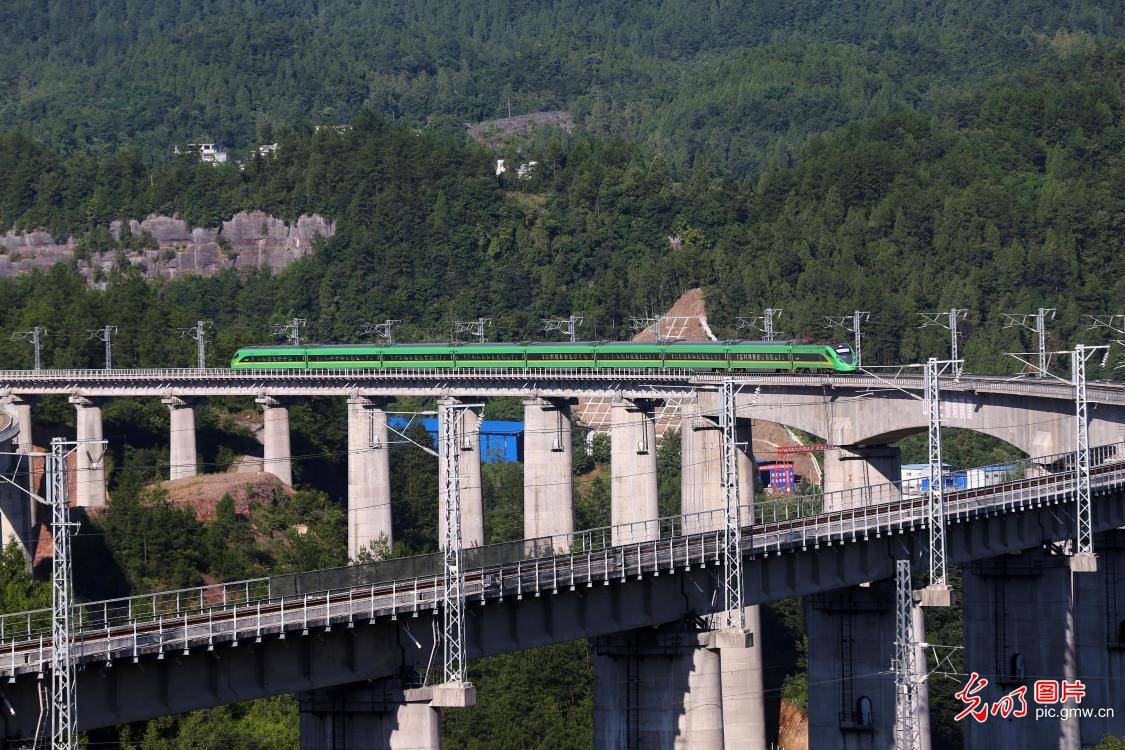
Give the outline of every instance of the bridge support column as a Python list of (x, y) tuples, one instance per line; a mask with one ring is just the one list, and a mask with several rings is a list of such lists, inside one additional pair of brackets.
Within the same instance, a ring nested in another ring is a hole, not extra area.
[(554, 536), (553, 545), (557, 550), (569, 549), (568, 535), (574, 532), (572, 455), (572, 426), (570, 401), (563, 399), (528, 399), (523, 402), (524, 410), (524, 539), (533, 539)]
[[(1125, 532), (1115, 531), (1096, 537), (1100, 565), (1095, 573), (1072, 573), (1067, 556), (1039, 549), (973, 563), (963, 568), (965, 669), (989, 676), (990, 683), (979, 695), (990, 703), (1022, 685), (1028, 686), (1028, 701), (1033, 711), (1032, 691), (1035, 678), (1082, 680), (1087, 691), (1081, 706), (1095, 708), (1125, 705), (1125, 691), (1121, 679), (1125, 667)], [(1032, 718), (966, 724), (967, 747), (1073, 749), (1094, 745), (1105, 735), (1125, 735), (1125, 716), (1110, 718)]]
[(31, 410), (35, 397), (23, 395), (8, 394), (2, 398), (5, 409), (11, 413), (20, 430), (15, 442), (17, 452), (30, 452), (33, 446), (32, 423)]
[(889, 445), (863, 446), (851, 445), (825, 451), (823, 489), (827, 493), (849, 490), (849, 496), (839, 496), (829, 500), (835, 506), (826, 510), (855, 506), (870, 502), (886, 502), (894, 499), (901, 494), (897, 489), (883, 488), (883, 495), (866, 489), (871, 487), (901, 480), (901, 454), (898, 447)]
[[(611, 523), (614, 527), (612, 544), (619, 545), (659, 538), (658, 520), (659, 515), (656, 460), (655, 416), (653, 402), (646, 400), (615, 400), (611, 407)], [(616, 528), (624, 524), (632, 524), (629, 528)]]
[(439, 712), (430, 704), (430, 698), (414, 695), (420, 691), (403, 690), (396, 681), (387, 679), (368, 684), (320, 690), (300, 695), (300, 750), (441, 750), (441, 725)]
[(193, 401), (175, 396), (169, 396), (161, 400), (168, 407), (170, 415), (170, 458), (169, 479), (174, 480), (197, 475), (197, 450)]
[(289, 410), (280, 399), (266, 395), (256, 397), (255, 402), (261, 406), (263, 411), (263, 471), (270, 473), (279, 478), (285, 484), (292, 485), (292, 465), (290, 441)]
[[(721, 481), (721, 432), (712, 416), (716, 407), (713, 393), (699, 394), (693, 414), (681, 422), (681, 509), (685, 533), (695, 533), (723, 528), (725, 501)], [(738, 419), (736, 429), (736, 439), (739, 444), (738, 466), (743, 525), (750, 525), (754, 498), (757, 488), (757, 466), (752, 451), (752, 425), (750, 419)]]
[[(714, 421), (699, 412), (714, 408), (712, 394), (701, 394), (694, 416), (683, 420), (681, 430), (682, 491), (681, 502), (685, 533), (699, 533), (721, 529), (724, 524), (725, 501), (721, 481), (721, 433)], [(745, 608), (746, 628), (752, 637), (750, 645), (724, 645), (721, 652), (724, 734), (726, 748), (765, 748), (766, 744), (762, 649), (759, 606), (753, 605)], [(749, 524), (756, 484), (756, 465), (750, 449), (752, 436), (750, 420), (738, 420), (737, 439), (742, 446), (739, 454), (740, 502), (746, 507), (743, 522)]]
[(763, 656), (761, 636), (760, 610), (758, 604), (745, 608), (746, 630), (752, 635), (750, 645), (740, 644), (723, 645), (720, 650), (722, 677), (722, 701), (725, 750), (739, 750), (743, 748), (763, 748), (767, 747)]
[(364, 548), (381, 539), (390, 547), (393, 543), (387, 415), (383, 408), (370, 398), (356, 395), (347, 399), (348, 429), (348, 554), (352, 560)]
[(725, 502), (721, 480), (721, 432), (714, 421), (697, 413), (681, 421), (681, 511), (685, 533), (697, 533), (723, 528)]
[(720, 653), (708, 647), (711, 634), (696, 632), (679, 623), (655, 629), (639, 630), (598, 639), (594, 643), (594, 748), (601, 750), (635, 747), (656, 750), (724, 750), (724, 715), (723, 678)]
[[(894, 743), (895, 705), (894, 679), (891, 675), (895, 636), (894, 589), (887, 581), (807, 597), (809, 747), (891, 747)], [(928, 693), (923, 686), (918, 703), (917, 720), (924, 750), (930, 747)], [(925, 642), (921, 608), (914, 606), (915, 641)], [(925, 673), (924, 658), (919, 664), (920, 672)]]
[[(76, 488), (74, 505), (81, 507), (102, 507), (106, 505), (105, 455), (105, 446), (97, 444), (80, 445), (76, 453), (77, 468), (76, 477)], [(77, 395), (69, 397), (70, 403), (76, 407), (76, 437), (78, 441), (98, 441), (103, 439), (102, 414), (100, 404), (92, 399)]]
[[(459, 427), (460, 442), (458, 456), (458, 470), (460, 478), (460, 498), (462, 517), (462, 547), (482, 546), (484, 542), (483, 505), (479, 427), (481, 415), (475, 410), (460, 410), (462, 422)], [(438, 533), (440, 546), (445, 547), (444, 531), (445, 525), (444, 504), (441, 500), (440, 489), (444, 484), (444, 468), (439, 461)], [(456, 403), (458, 399), (443, 399), (443, 403)]]
[[(17, 538), (28, 554), (32, 551), (32, 530), (38, 518), (38, 504), (29, 498), (27, 494), (7, 483), (0, 487), (0, 545), (5, 544), (13, 536)], [(34, 397), (11, 395), (3, 396), (3, 406), (20, 429), (13, 442), (11, 450), (23, 453), (29, 452), (33, 449), (31, 411), (31, 403)], [(13, 457), (0, 457), (0, 470), (23, 487), (29, 487), (31, 479), (31, 458), (17, 459)], [(43, 468), (41, 459), (37, 468)]]

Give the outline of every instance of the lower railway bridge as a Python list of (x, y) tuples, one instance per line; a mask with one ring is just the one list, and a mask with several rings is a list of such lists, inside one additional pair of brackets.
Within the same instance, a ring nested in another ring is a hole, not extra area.
[[(600, 748), (740, 748), (765, 746), (761, 649), (755, 606), (784, 597), (805, 596), (809, 618), (810, 747), (891, 747), (895, 716), (892, 645), (904, 633), (894, 594), (886, 585), (902, 560), (920, 572), (928, 567), (931, 533), (927, 502), (891, 483), (745, 507), (741, 548), (746, 629), (732, 630), (714, 622), (723, 605), (723, 510), (715, 508), (466, 549), (463, 561), (467, 656), (475, 658), (579, 638), (593, 638), (595, 685), (595, 745)], [(282, 693), (301, 695), (301, 741), (304, 748), (440, 748), (440, 712), (472, 702), (472, 690), (431, 677), (444, 608), (441, 554), (78, 605), (74, 614), (79, 726), (93, 728)], [(948, 560), (964, 566), (965, 658), (996, 676), (990, 699), (1035, 675), (1085, 679), (1087, 705), (1125, 705), (1125, 653), (1122, 648), (1125, 549), (1125, 444), (1115, 442), (1090, 451), (1091, 518), (1098, 560), (1095, 572), (1075, 572), (1068, 563), (1068, 540), (1075, 534), (1075, 453), (1038, 457), (1004, 483), (952, 493), (944, 498)], [(45, 671), (51, 658), (49, 610), (0, 617), (0, 657), (6, 742), (26, 742), (40, 732)], [(1122, 717), (973, 725), (968, 728), (969, 748), (1080, 748), (1108, 733), (1125, 734)], [(925, 640), (924, 610), (909, 603), (907, 636), (919, 653)], [(921, 689), (913, 716), (927, 743), (928, 703)]]

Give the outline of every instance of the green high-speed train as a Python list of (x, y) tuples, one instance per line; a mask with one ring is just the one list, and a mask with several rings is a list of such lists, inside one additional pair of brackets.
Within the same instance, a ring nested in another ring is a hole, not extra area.
[(459, 370), (510, 368), (515, 369), (632, 369), (726, 371), (850, 372), (856, 369), (852, 347), (845, 343), (815, 343), (803, 341), (735, 341), (646, 343), (634, 342), (397, 344), (384, 346), (356, 345), (256, 346), (239, 348), (230, 365), (237, 370), (268, 369), (386, 369), (415, 368)]

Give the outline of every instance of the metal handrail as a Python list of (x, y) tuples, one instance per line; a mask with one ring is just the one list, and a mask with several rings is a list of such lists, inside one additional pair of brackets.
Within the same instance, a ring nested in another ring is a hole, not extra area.
[[(306, 634), (309, 628), (392, 615), (441, 610), (440, 576), (412, 580), (350, 585), (339, 588), (207, 609), (202, 613), (160, 616), (147, 622), (86, 629), (75, 634), (75, 651), (79, 660), (112, 660), (116, 654), (137, 659), (141, 653), (189, 652), (193, 646), (206, 644), (210, 649), (219, 641), (236, 642), (241, 638), (277, 634), (299, 627)], [(465, 597), (472, 600), (557, 590), (563, 587), (589, 586), (685, 568), (719, 564), (722, 529), (664, 540), (656, 539), (621, 546), (501, 563), (466, 579)], [(925, 506), (917, 500), (901, 499), (892, 503), (818, 515), (795, 527), (791, 522), (754, 526), (754, 537), (743, 547), (748, 553), (767, 555), (784, 550), (859, 541), (897, 530), (925, 528)], [(951, 517), (959, 520), (981, 511), (1021, 509), (1060, 502), (1075, 490), (1073, 472), (1000, 484), (989, 495), (963, 493), (950, 497), (946, 506)], [(14, 676), (18, 672), (41, 671), (50, 659), (49, 639), (41, 636), (0, 646), (0, 671)], [(1114, 458), (1113, 471), (1094, 476), (1095, 489), (1125, 486), (1125, 463)]]
[[(221, 610), (298, 594), (310, 594), (361, 585), (400, 583), (441, 576), (441, 555), (434, 553), (354, 565), (77, 604), (74, 619), (77, 632), (94, 631), (148, 620), (142, 618), (189, 616), (207, 610)], [(465, 572), (477, 572), (495, 566), (612, 549), (638, 544), (670, 541), (723, 528), (725, 511), (717, 509), (530, 539), (509, 541), (465, 549)], [(753, 507), (753, 520), (746, 537), (756, 539), (772, 526), (800, 521), (808, 528), (800, 529), (801, 539), (813, 539), (825, 528), (846, 520), (856, 529), (870, 528), (859, 521), (878, 523), (880, 518), (915, 514), (917, 496), (911, 483), (900, 481), (843, 491), (791, 496), (743, 507), (743, 517), (749, 519)], [(960, 488), (956, 491), (995, 487), (999, 493), (1041, 486), (1041, 476), (1025, 476), (1053, 467), (1067, 473), (1052, 475), (1064, 493), (1072, 480), (1073, 451), (1026, 459), (1014, 465), (1008, 482)], [(0, 615), (0, 644), (24, 641), (50, 632), (50, 609)], [(1091, 448), (1091, 467), (1125, 463), (1125, 441)], [(960, 511), (955, 493), (947, 503), (947, 516), (955, 516)]]

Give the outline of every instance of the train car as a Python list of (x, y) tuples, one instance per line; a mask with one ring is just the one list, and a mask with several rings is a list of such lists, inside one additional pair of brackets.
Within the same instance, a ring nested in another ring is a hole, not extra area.
[(234, 369), (331, 369), (335, 368), (384, 369), (418, 368), (459, 370), (488, 369), (679, 369), (722, 372), (850, 372), (856, 369), (850, 345), (793, 341), (708, 341), (695, 342), (464, 343), (440, 344), (265, 346), (245, 347), (237, 351), (230, 365)]

